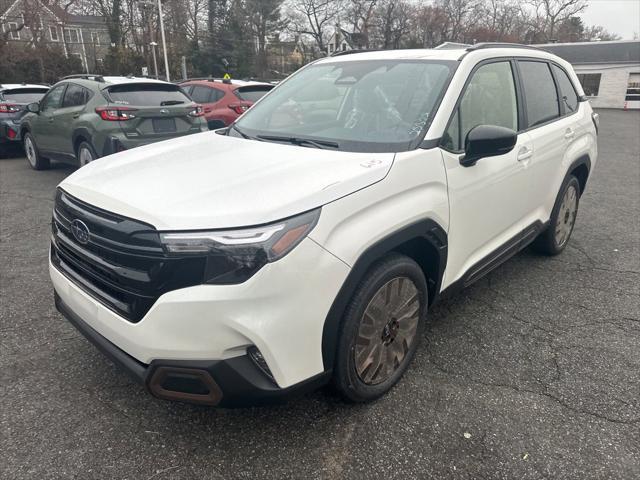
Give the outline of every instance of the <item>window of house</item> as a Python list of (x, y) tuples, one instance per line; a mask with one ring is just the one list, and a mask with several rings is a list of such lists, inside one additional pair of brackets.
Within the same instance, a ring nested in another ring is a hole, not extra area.
[(573, 84), (564, 70), (553, 64), (553, 69), (560, 88), (561, 96), (561, 101), (564, 106), (565, 114), (568, 114), (576, 111), (578, 107), (578, 97)]
[(59, 40), (58, 31), (56, 26), (49, 26), (49, 30), (51, 39), (53, 42), (58, 42)]
[(68, 43), (79, 43), (79, 33), (78, 29), (72, 28), (64, 28), (64, 33), (65, 41)]
[(328, 49), (329, 53), (333, 53), (333, 44), (329, 44)]
[(599, 93), (599, 90), (601, 78), (601, 74), (578, 74), (578, 78), (582, 86), (586, 96), (593, 97), (597, 97)]
[(626, 93), (625, 100), (628, 101), (640, 102), (640, 73), (631, 73), (629, 77), (628, 84), (627, 92)]
[(464, 93), (459, 106), (443, 139), (443, 146), (453, 151), (462, 151), (468, 133), (475, 127), (479, 125), (493, 125), (505, 127), (518, 131), (518, 114), (515, 85), (511, 64), (507, 62), (494, 62), (480, 67), (473, 75)]
[(10, 39), (15, 40), (20, 40), (20, 32), (18, 29), (18, 24), (14, 22), (9, 22), (8, 24), (10, 35)]
[(546, 62), (534, 61), (519, 61), (519, 66), (522, 76), (526, 105), (528, 124), (529, 128), (542, 124), (560, 116), (560, 112), (557, 92), (554, 80), (549, 66)]
[(100, 40), (98, 32), (91, 32), (91, 40), (92, 44), (96, 45), (100, 45)]

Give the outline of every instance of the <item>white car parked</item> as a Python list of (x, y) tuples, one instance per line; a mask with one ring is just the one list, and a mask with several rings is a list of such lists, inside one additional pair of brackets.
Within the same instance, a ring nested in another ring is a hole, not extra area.
[(429, 307), (442, 296), (471, 284), (531, 243), (544, 254), (559, 254), (566, 246), (575, 223), (579, 200), (597, 160), (597, 120), (569, 63), (542, 50), (507, 44), (480, 44), (466, 49), (365, 52), (326, 58), (309, 65), (279, 85), (226, 130), (204, 133), (122, 152), (83, 167), (60, 184), (55, 201), (50, 267), (57, 307), (83, 334), (160, 398), (223, 406), (258, 404), (332, 382), (343, 395), (354, 401), (369, 401), (387, 392), (405, 372), (423, 335)]

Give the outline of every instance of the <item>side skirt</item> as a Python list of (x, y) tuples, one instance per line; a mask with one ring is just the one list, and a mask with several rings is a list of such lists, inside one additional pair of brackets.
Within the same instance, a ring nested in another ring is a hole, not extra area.
[(467, 270), (461, 278), (442, 291), (438, 297), (438, 300), (449, 298), (479, 280), (531, 244), (537, 237), (541, 233), (548, 227), (549, 223), (545, 222), (537, 221), (524, 229), (520, 233), (492, 252)]

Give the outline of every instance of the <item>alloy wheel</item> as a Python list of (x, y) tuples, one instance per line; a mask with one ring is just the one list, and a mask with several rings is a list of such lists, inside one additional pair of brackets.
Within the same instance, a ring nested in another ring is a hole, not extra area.
[(419, 322), (420, 308), (420, 297), (418, 289), (412, 280), (407, 277), (398, 277), (389, 281), (376, 292), (369, 303), (360, 321), (354, 352), (356, 370), (359, 377), (365, 384), (374, 385), (381, 383), (390, 378), (403, 362), (415, 338)]
[(33, 141), (30, 136), (27, 136), (25, 140), (25, 152), (28, 160), (30, 164), (33, 168), (36, 168), (36, 156), (35, 147), (33, 143)]
[(94, 160), (93, 156), (91, 152), (87, 147), (83, 146), (82, 146), (79, 151), (79, 158), (80, 166), (84, 166), (93, 161)]
[(565, 193), (559, 209), (555, 227), (555, 238), (556, 244), (560, 249), (567, 242), (572, 231), (576, 217), (578, 205), (578, 198), (576, 188), (570, 184)]

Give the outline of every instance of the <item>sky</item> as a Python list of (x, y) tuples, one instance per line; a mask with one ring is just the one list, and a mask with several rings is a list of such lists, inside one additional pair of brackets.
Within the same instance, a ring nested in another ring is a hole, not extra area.
[(590, 25), (601, 25), (607, 30), (612, 33), (616, 33), (624, 39), (633, 39), (635, 33), (640, 35), (640, 0), (588, 0), (589, 5), (586, 11), (582, 14), (582, 18), (585, 24)]

